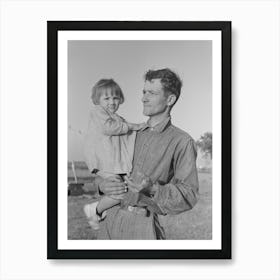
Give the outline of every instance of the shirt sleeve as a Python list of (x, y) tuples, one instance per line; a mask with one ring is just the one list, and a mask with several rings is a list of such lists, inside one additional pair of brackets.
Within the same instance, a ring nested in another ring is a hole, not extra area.
[(119, 135), (127, 134), (129, 129), (128, 126), (127, 122), (122, 118), (116, 115), (115, 117), (111, 116), (109, 113), (104, 110), (100, 108), (96, 108), (96, 110), (94, 110), (93, 116), (91, 117), (96, 118), (101, 126), (103, 133), (108, 136)]
[(199, 187), (197, 171), (196, 164), (196, 157), (197, 155), (195, 143), (191, 138), (187, 141), (182, 141), (177, 147), (174, 154), (173, 169), (174, 167), (174, 175), (172, 179), (168, 184), (162, 185), (158, 183), (155, 184), (155, 191), (153, 199), (159, 207), (164, 214), (178, 214), (185, 211), (192, 209), (197, 202), (198, 198), (198, 193)]

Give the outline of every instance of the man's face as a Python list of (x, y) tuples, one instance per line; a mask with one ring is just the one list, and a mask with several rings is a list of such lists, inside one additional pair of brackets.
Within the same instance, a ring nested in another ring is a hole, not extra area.
[(154, 79), (150, 81), (146, 81), (144, 85), (142, 101), (143, 103), (143, 114), (146, 116), (152, 116), (159, 115), (167, 110), (168, 106), (167, 105), (167, 98), (165, 95), (160, 79)]

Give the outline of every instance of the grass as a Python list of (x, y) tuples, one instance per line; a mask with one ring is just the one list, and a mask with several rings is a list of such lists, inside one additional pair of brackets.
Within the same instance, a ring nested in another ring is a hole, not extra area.
[(199, 173), (199, 182), (200, 186), (199, 195), (199, 199), (197, 203), (194, 208), (189, 211), (184, 212), (178, 215), (174, 215), (160, 216), (160, 220), (166, 231), (167, 239), (192, 239), (199, 240), (212, 239), (212, 177), (211, 173)]
[[(199, 201), (193, 209), (177, 215), (160, 216), (160, 220), (166, 232), (167, 239), (184, 239), (205, 240), (212, 239), (212, 174), (204, 172), (198, 174), (200, 187), (199, 192)], [(96, 239), (97, 232), (91, 229), (83, 212), (83, 206), (88, 203), (92, 202), (97, 199), (93, 195), (84, 194), (79, 196), (68, 196), (68, 239), (74, 240), (81, 239)], [(92, 186), (89, 184), (85, 184), (86, 191), (92, 191)]]
[(87, 239), (96, 239), (96, 236), (97, 232), (93, 230), (92, 229), (89, 225), (85, 216), (83, 212), (83, 206), (88, 203), (92, 202), (94, 200), (89, 196), (83, 195), (81, 196), (69, 196), (68, 199), (68, 239), (74, 240)]

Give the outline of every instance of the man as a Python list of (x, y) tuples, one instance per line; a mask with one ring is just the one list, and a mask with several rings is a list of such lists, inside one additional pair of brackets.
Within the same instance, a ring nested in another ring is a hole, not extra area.
[[(108, 210), (105, 218), (100, 224), (100, 230), (98, 234), (98, 239), (165, 239), (165, 233), (158, 219), (158, 215), (177, 214), (191, 209), (197, 203), (198, 189), (198, 181), (196, 165), (196, 150), (194, 141), (187, 133), (172, 125), (170, 114), (172, 108), (177, 101), (180, 95), (182, 84), (179, 77), (168, 68), (154, 71), (148, 71), (145, 76), (145, 83), (143, 93), (143, 114), (150, 117), (145, 128), (139, 131), (136, 138), (132, 174), (124, 183), (118, 177), (112, 177), (104, 180), (100, 180), (98, 184), (100, 193), (108, 195), (124, 195), (123, 203)], [(141, 184), (144, 177), (148, 180), (146, 185)], [(127, 187), (129, 190), (126, 194)]]

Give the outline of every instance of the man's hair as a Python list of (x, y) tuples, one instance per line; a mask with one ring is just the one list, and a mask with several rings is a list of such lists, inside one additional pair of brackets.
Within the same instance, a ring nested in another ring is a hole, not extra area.
[(103, 93), (107, 94), (111, 94), (112, 96), (116, 96), (120, 98), (120, 103), (121, 105), (124, 101), (124, 96), (122, 91), (119, 85), (112, 79), (101, 79), (94, 85), (92, 89), (92, 94), (91, 96), (92, 102), (96, 105), (100, 104), (99, 103), (100, 97)]
[(179, 76), (168, 68), (164, 68), (166, 69), (152, 70), (147, 71), (144, 77), (145, 81), (150, 81), (154, 79), (160, 79), (164, 91), (167, 96), (173, 94), (176, 96), (176, 100), (174, 104), (173, 105), (176, 103), (179, 98), (181, 92), (182, 82)]

